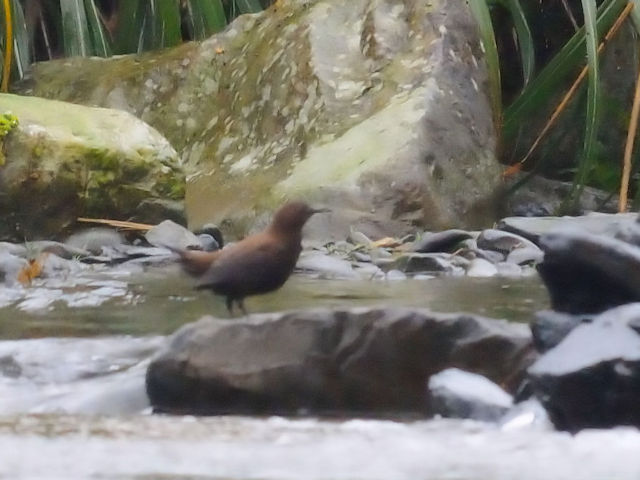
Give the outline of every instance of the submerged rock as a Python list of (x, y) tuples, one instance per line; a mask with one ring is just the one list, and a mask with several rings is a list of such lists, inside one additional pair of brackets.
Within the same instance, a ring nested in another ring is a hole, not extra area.
[[(166, 139), (154, 129), (129, 113), (118, 110), (96, 108), (33, 97), (0, 94), (0, 112), (11, 111), (19, 120), (19, 125), (5, 137), (2, 145), (6, 160), (0, 167), (0, 216), (4, 219), (0, 224), (0, 238), (15, 239), (53, 237), (69, 230), (79, 216), (105, 218), (129, 218), (136, 210), (140, 202), (148, 198), (161, 197), (181, 198), (184, 191), (184, 175), (179, 167), (177, 154)], [(67, 71), (75, 77), (79, 73), (72, 68)]]
[(152, 362), (147, 373), (147, 390), (155, 410), (202, 414), (237, 413), (338, 413), (351, 412), (363, 414), (416, 413), (425, 412), (425, 383), (431, 375), (448, 367), (455, 366), (483, 375), (498, 383), (514, 385), (528, 361), (530, 350), (530, 335), (524, 325), (463, 314), (437, 314), (424, 310), (391, 308), (385, 309), (316, 310), (254, 315), (229, 321), (206, 317), (177, 331), (166, 347)]
[(434, 414), (452, 418), (466, 418), (484, 421), (496, 421), (505, 415), (512, 405), (512, 397), (500, 387), (483, 376), (471, 373), (455, 368), (450, 368), (430, 377), (428, 384), (429, 403)]
[(352, 228), (372, 238), (400, 234), (418, 224), (434, 229), (452, 225), (483, 225), (495, 219), (494, 196), (501, 177), (495, 154), (495, 128), (490, 107), (486, 65), (476, 23), (466, 2), (381, 1), (285, 0), (257, 15), (242, 15), (221, 32), (202, 42), (195, 42), (141, 56), (120, 56), (109, 59), (75, 58), (35, 64), (31, 79), (20, 91), (46, 97), (127, 110), (150, 124), (170, 139), (191, 174), (186, 193), (186, 206), (191, 228), (212, 221), (234, 220), (241, 237), (255, 220), (285, 197), (306, 197), (337, 209), (331, 219), (315, 218), (308, 227), (310, 238), (344, 238)]
[(606, 428), (618, 425), (629, 425), (640, 426), (640, 332), (640, 302), (609, 310), (593, 319), (592, 323), (583, 323), (574, 328), (560, 343), (537, 360), (528, 370), (528, 377), (533, 393), (543, 403), (556, 427), (563, 430), (575, 431), (586, 428)]

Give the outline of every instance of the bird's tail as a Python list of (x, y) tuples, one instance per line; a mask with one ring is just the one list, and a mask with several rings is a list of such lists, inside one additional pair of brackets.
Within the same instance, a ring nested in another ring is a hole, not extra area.
[(193, 276), (200, 276), (206, 272), (217, 260), (222, 250), (213, 251), (209, 252), (200, 250), (186, 250), (163, 244), (162, 247), (166, 248), (179, 256), (181, 264), (185, 272)]

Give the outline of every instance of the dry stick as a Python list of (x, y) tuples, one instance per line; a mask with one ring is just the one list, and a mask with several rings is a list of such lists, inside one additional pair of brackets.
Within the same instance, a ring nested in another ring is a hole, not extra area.
[(640, 72), (639, 72), (636, 83), (635, 93), (633, 103), (631, 114), (624, 155), (623, 169), (620, 190), (618, 208), (618, 212), (622, 213), (627, 210), (627, 203), (629, 182), (631, 167), (631, 159), (638, 122), (638, 118), (640, 111)]
[[(511, 166), (505, 171), (504, 176), (508, 176), (518, 170), (521, 165), (529, 158), (542, 139), (553, 125), (575, 93), (588, 72), (588, 66), (585, 65), (579, 75), (554, 111), (542, 130), (539, 134), (526, 154), (518, 163)], [(599, 45), (597, 52), (599, 55), (607, 42), (612, 38), (630, 13), (634, 5), (629, 2), (615, 22), (611, 27)]]
[(6, 48), (2, 75), (2, 79), (0, 85), (0, 92), (7, 92), (9, 79), (10, 76), (12, 51), (13, 44), (12, 21), (11, 9), (9, 0), (4, 0), (4, 9), (6, 13), (5, 18), (6, 27), (5, 40), (5, 48)]
[(80, 222), (91, 223), (95, 223), (108, 225), (116, 228), (120, 228), (134, 230), (147, 231), (151, 229), (154, 225), (133, 222), (116, 220), (104, 219), (87, 218), (83, 217), (79, 217), (76, 219)]

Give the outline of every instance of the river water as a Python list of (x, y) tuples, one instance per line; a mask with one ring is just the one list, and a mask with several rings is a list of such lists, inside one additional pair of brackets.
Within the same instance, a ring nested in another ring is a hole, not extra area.
[[(110, 271), (89, 275), (87, 281), (61, 284), (36, 283), (27, 290), (4, 288), (0, 300), (0, 478), (15, 479), (49, 478), (214, 479), (415, 479), (420, 478), (474, 480), (499, 479), (640, 479), (640, 434), (634, 429), (582, 432), (574, 437), (537, 426), (510, 430), (475, 422), (438, 419), (372, 420), (225, 416), (205, 418), (151, 415), (144, 389), (144, 373), (150, 358), (169, 332), (205, 314), (226, 316), (223, 301), (205, 292), (194, 292), (189, 281), (172, 268), (150, 268), (140, 272)], [(534, 311), (547, 307), (547, 295), (537, 278), (484, 280), (464, 278), (394, 281), (340, 281), (294, 276), (279, 292), (247, 300), (247, 308), (253, 312), (303, 308), (390, 305), (425, 307), (438, 311), (465, 311), (517, 321), (528, 321)]]

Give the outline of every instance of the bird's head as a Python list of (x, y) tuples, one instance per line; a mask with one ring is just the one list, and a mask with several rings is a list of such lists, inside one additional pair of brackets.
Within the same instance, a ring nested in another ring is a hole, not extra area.
[(300, 231), (311, 216), (316, 213), (327, 212), (330, 210), (322, 208), (313, 208), (304, 202), (298, 201), (293, 201), (286, 204), (279, 208), (274, 215), (271, 225), (271, 228), (282, 232), (287, 232)]

